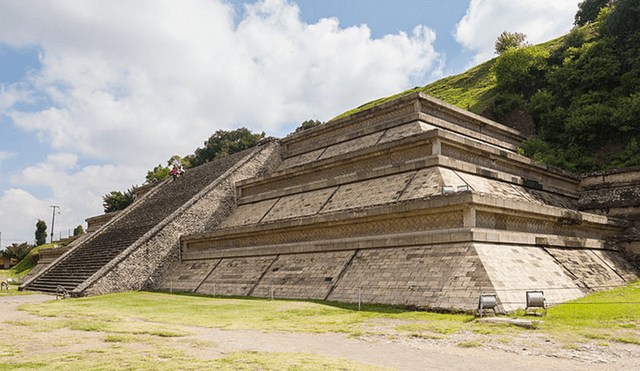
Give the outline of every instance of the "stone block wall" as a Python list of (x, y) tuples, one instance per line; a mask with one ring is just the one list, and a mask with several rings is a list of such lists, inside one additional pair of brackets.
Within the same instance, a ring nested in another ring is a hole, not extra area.
[(219, 265), (212, 270), (206, 280), (202, 283), (200, 287), (194, 289), (196, 292), (204, 294), (212, 294), (215, 284), (215, 289), (216, 295), (237, 295), (244, 296), (249, 295), (270, 266), (276, 260), (277, 256), (273, 255), (268, 256), (246, 257), (242, 257), (226, 259), (222, 259)]
[(582, 174), (581, 189), (579, 203), (579, 209), (609, 216), (625, 218), (634, 221), (640, 221), (640, 167), (633, 167), (624, 169), (615, 169), (586, 174)]
[(598, 214), (627, 220), (631, 223), (627, 229), (616, 238), (617, 242), (628, 260), (634, 262), (635, 266), (640, 268), (640, 167), (630, 167), (630, 168), (606, 170), (582, 175), (580, 198), (578, 204), (580, 210)]
[(389, 249), (370, 249), (358, 251), (343, 277), (327, 300), (346, 302), (357, 302), (359, 290), (362, 302), (411, 305), (441, 308), (475, 309), (475, 303), (481, 289), (487, 290), (492, 287), (487, 275), (471, 244), (436, 245)]
[(353, 255), (355, 251), (335, 251), (331, 252), (284, 255), (279, 255), (252, 292), (251, 296), (264, 297), (270, 297), (272, 287), (274, 297), (302, 299), (326, 299), (333, 285), (337, 283), (342, 271), (346, 268), (348, 262)]

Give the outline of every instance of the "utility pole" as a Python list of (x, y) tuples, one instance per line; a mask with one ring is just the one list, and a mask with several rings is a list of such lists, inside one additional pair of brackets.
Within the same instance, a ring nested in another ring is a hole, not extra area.
[(53, 244), (54, 230), (55, 216), (56, 212), (56, 208), (59, 208), (59, 206), (52, 205), (51, 208), (53, 208), (53, 212), (51, 230), (51, 239), (50, 243)]

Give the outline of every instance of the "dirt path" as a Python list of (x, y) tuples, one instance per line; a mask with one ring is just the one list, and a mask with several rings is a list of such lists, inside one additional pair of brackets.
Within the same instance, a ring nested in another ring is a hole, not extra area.
[[(601, 349), (592, 348), (560, 350), (546, 349), (538, 344), (546, 341), (542, 338), (536, 340), (530, 335), (528, 343), (513, 342), (498, 348), (494, 345), (483, 345), (478, 347), (462, 348), (457, 345), (462, 338), (474, 339), (478, 334), (460, 334), (458, 339), (448, 340), (399, 337), (395, 338), (370, 336), (359, 338), (349, 338), (344, 335), (331, 333), (319, 334), (225, 330), (199, 327), (188, 327), (194, 334), (190, 336), (170, 339), (176, 348), (185, 348), (195, 356), (204, 359), (213, 359), (223, 357), (229, 353), (238, 351), (309, 353), (352, 360), (360, 363), (402, 370), (475, 370), (488, 369), (500, 371), (529, 369), (544, 370), (627, 370), (640, 369), (640, 357), (636, 354), (639, 346), (621, 344)], [(50, 300), (52, 296), (40, 295), (0, 296), (0, 321), (25, 319), (34, 316), (15, 309), (22, 304)], [(61, 329), (46, 336), (67, 336), (80, 337), (82, 341), (68, 347), (58, 347), (50, 349), (39, 349), (38, 353), (102, 348), (105, 344), (96, 333)], [(185, 340), (191, 340), (209, 345), (190, 347)]]

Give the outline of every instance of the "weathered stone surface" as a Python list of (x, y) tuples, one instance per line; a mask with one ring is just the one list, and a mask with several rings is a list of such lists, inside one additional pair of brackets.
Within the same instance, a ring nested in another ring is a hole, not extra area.
[(601, 291), (602, 290), (607, 290), (625, 283), (625, 280), (600, 259), (593, 251), (589, 250), (560, 249), (558, 248), (547, 248), (546, 250), (572, 275), (580, 282), (587, 286), (591, 290)]
[(183, 261), (174, 269), (164, 276), (164, 280), (161, 284), (157, 286), (158, 290), (195, 292), (196, 290), (219, 262), (222, 259), (213, 259), (215, 260), (199, 261)]
[(342, 272), (353, 255), (355, 251), (337, 251), (333, 252), (281, 255), (270, 267), (253, 291), (252, 295), (259, 297), (269, 297), (272, 289), (274, 297), (283, 298), (310, 299), (325, 299)]
[(498, 298), (503, 309), (507, 311), (523, 308), (526, 302), (526, 291), (544, 291), (545, 298), (550, 303), (558, 303), (578, 298), (584, 295), (583, 291), (578, 287), (580, 280), (575, 280), (561, 265), (557, 264), (553, 256), (540, 247), (511, 245), (489, 244), (476, 244), (475, 248), (494, 288), (486, 293), (494, 292), (498, 294)]
[(415, 174), (415, 172), (400, 174), (341, 186), (324, 207), (321, 212), (326, 213), (358, 207), (363, 207), (394, 202), (398, 200)]
[(250, 204), (241, 205), (235, 210), (233, 214), (222, 222), (220, 226), (222, 228), (232, 227), (253, 224), (257, 223), (264, 218), (269, 210), (274, 206), (278, 199), (272, 199)]
[(317, 214), (328, 201), (331, 196), (336, 191), (337, 187), (332, 187), (319, 190), (283, 197), (279, 199), (277, 203), (268, 213), (264, 219), (265, 222), (273, 221), (297, 217), (302, 217)]
[(275, 260), (277, 256), (264, 256), (262, 257), (254, 257), (223, 259), (202, 284), (196, 292), (203, 294), (213, 294), (214, 286), (216, 295), (235, 295), (240, 296), (249, 295), (252, 290), (258, 283), (260, 279)]
[(406, 248), (395, 248), (359, 250), (343, 277), (329, 296), (328, 300), (347, 302), (358, 302), (358, 292), (363, 302), (388, 304), (402, 304), (446, 308), (474, 309), (477, 298), (481, 289), (490, 290), (491, 284), (480, 260), (470, 244), (453, 244)]

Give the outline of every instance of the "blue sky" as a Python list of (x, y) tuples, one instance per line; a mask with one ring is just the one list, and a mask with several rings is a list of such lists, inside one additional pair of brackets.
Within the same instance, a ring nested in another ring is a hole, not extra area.
[(461, 72), (493, 57), (493, 44), (501, 31), (524, 32), (531, 43), (541, 43), (570, 31), (579, 0), (468, 0), (464, 1), (406, 0), (387, 1), (233, 0), (57, 0), (24, 0), (0, 3), (0, 221), (1, 245), (34, 240), (35, 223), (41, 218), (51, 225), (51, 205), (59, 205), (61, 213), (56, 216), (56, 237), (84, 223), (84, 219), (102, 213), (102, 195), (143, 183), (146, 171), (176, 155), (189, 155), (218, 129), (229, 130), (243, 126), (281, 138), (307, 119), (327, 120), (362, 103)]

